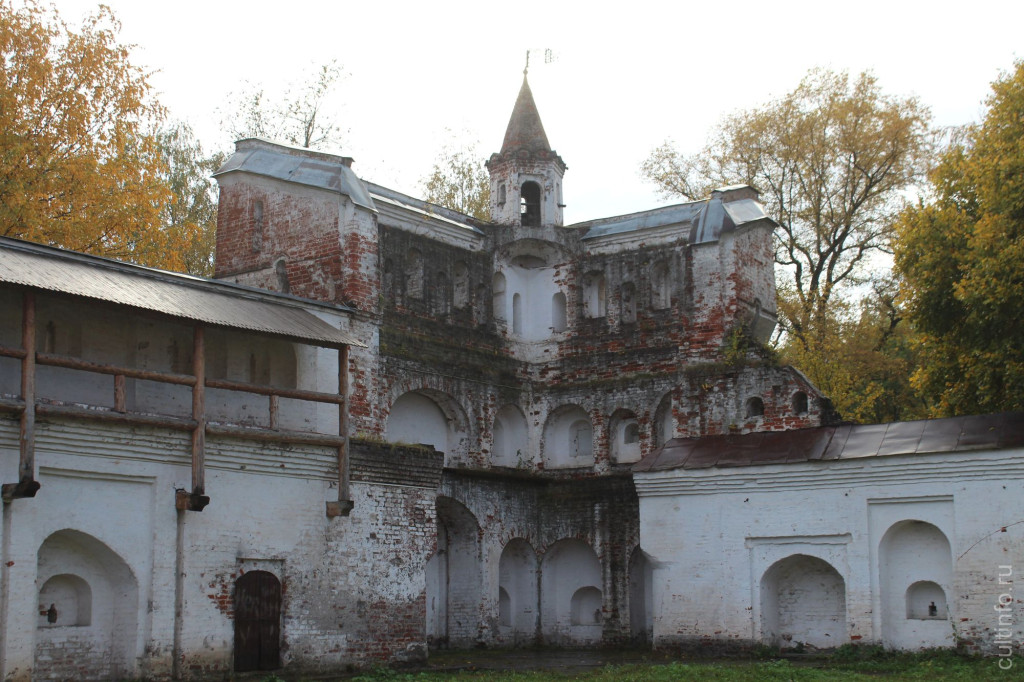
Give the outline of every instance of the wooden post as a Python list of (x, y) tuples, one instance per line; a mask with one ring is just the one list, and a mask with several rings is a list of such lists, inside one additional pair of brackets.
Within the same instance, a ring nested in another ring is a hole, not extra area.
[(126, 380), (124, 374), (114, 374), (115, 403), (114, 410), (122, 413), (126, 411)]
[(348, 515), (353, 507), (349, 489), (350, 483), (349, 460), (349, 346), (341, 346), (338, 351), (339, 358), (338, 391), (341, 401), (339, 405), (339, 436), (342, 440), (337, 449), (338, 481), (338, 502), (327, 502), (327, 515), (331, 517)]
[(20, 420), (19, 447), (19, 481), (15, 484), (3, 484), (2, 489), (2, 498), (5, 503), (17, 498), (34, 497), (41, 484), (34, 480), (35, 428), (36, 404), (35, 394), (36, 374), (35, 294), (27, 289), (23, 296), (22, 325), (22, 347), (25, 353), (22, 359), (21, 376), (21, 396), (24, 406)]
[(201, 511), (209, 502), (209, 497), (205, 495), (205, 442), (206, 430), (205, 407), (205, 356), (204, 327), (197, 323), (194, 328), (193, 361), (193, 373), (195, 380), (192, 390), (192, 419), (195, 424), (192, 434), (192, 492), (180, 490), (176, 492), (176, 508), (192, 511)]
[(276, 394), (269, 396), (269, 428), (272, 430), (277, 430), (278, 426), (279, 398)]

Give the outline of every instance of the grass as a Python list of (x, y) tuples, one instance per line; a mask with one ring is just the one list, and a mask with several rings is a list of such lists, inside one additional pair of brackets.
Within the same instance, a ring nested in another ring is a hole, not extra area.
[[(851, 647), (828, 656), (775, 658), (770, 660), (682, 660), (669, 663), (617, 665), (582, 671), (537, 670), (533, 671), (461, 670), (454, 672), (408, 672), (380, 669), (353, 677), (354, 682), (555, 682), (570, 680), (587, 680), (595, 682), (676, 682), (694, 680), (718, 682), (805, 681), (837, 681), (842, 682), (876, 680), (949, 680), (969, 682), (1024, 680), (1024, 658), (1005, 659), (963, 656), (950, 651), (936, 651), (912, 654), (890, 652), (877, 647)], [(1009, 669), (1000, 669), (999, 661), (1013, 663)]]

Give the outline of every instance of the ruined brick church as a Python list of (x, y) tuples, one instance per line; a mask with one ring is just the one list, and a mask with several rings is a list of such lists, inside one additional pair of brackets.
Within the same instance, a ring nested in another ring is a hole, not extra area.
[(904, 648), (961, 645), (995, 654), (1021, 643), (1024, 612), (1003, 597), (1024, 563), (1021, 539), (1024, 417), (1014, 414), (865, 426), (839, 423), (827, 400), (801, 373), (760, 350), (776, 326), (771, 221), (750, 186), (724, 187), (703, 200), (566, 226), (562, 221), (564, 161), (551, 147), (525, 78), (499, 151), (490, 157), (491, 220), (484, 222), (365, 181), (353, 171), (351, 158), (245, 139), (216, 175), (220, 191), (215, 280), (198, 279), (0, 238), (0, 441), (3, 489), (0, 664), (4, 679), (220, 678), (244, 671), (328, 672), (377, 663), (423, 660), (436, 647), (595, 646), (831, 647), (864, 641)]

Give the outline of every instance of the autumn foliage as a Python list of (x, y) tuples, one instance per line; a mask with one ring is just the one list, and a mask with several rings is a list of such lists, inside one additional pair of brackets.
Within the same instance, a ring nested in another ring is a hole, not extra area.
[(896, 265), (905, 282), (905, 293), (913, 321), (920, 334), (921, 365), (912, 378), (915, 386), (932, 400), (935, 415), (969, 414), (1024, 409), (1024, 325), (1020, 311), (1024, 295), (1024, 62), (1018, 62), (1012, 72), (995, 81), (983, 123), (960, 130), (931, 175), (935, 198), (906, 211), (897, 225)]
[(145, 72), (129, 62), (129, 47), (118, 43), (119, 24), (108, 8), (102, 6), (77, 30), (68, 27), (55, 12), (31, 0), (16, 8), (10, 0), (0, 0), (0, 234), (170, 269), (183, 269), (186, 248), (196, 235), (195, 225), (166, 229), (160, 215), (173, 196), (166, 180), (166, 165), (157, 133), (164, 112), (152, 97)]

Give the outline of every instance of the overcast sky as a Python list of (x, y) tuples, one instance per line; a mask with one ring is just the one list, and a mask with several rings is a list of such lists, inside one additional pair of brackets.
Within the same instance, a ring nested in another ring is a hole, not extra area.
[[(727, 113), (761, 104), (792, 89), (812, 66), (876, 73), (886, 93), (918, 96), (932, 111), (938, 125), (956, 125), (978, 119), (991, 81), (1024, 55), (1024, 1), (923, 2), (862, 0), (858, 2), (554, 2), (355, 2), (180, 0), (159, 3), (134, 0), (106, 0), (122, 23), (122, 41), (136, 44), (134, 62), (155, 71), (151, 80), (172, 115), (189, 123), (208, 148), (230, 148), (231, 142), (219, 126), (227, 94), (250, 82), (278, 92), (319, 65), (336, 59), (347, 74), (332, 104), (346, 131), (341, 152), (355, 158), (354, 168), (361, 177), (416, 196), (440, 148), (451, 139), (446, 130), (477, 144), (483, 158), (499, 148), (522, 78), (525, 50), (551, 48), (557, 60), (532, 59), (529, 79), (550, 143), (568, 165), (564, 187), (566, 223), (641, 210), (663, 203), (638, 175), (639, 164), (659, 142), (672, 137), (684, 151), (698, 151), (710, 128)], [(63, 17), (73, 25), (99, 3), (82, 0), (54, 0)]]

